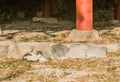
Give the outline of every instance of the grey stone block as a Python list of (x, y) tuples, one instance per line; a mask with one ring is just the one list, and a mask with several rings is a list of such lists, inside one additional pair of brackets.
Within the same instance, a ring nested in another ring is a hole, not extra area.
[(101, 45), (102, 46), (107, 48), (107, 52), (115, 52), (119, 50), (120, 50), (120, 43), (117, 43), (113, 44)]
[[(45, 59), (46, 57), (46, 59), (51, 57), (52, 55), (55, 58), (68, 58), (66, 57), (73, 58), (84, 58), (89, 57), (87, 58), (94, 57), (106, 57), (106, 52), (113, 52), (120, 49), (120, 43), (113, 44), (103, 45), (93, 45), (77, 44), (55, 44), (44, 42), (40, 43), (36, 42), (20, 42), (16, 43), (12, 42), (0, 42), (0, 55), (7, 55), (8, 59), (9, 58), (21, 59), (22, 58), (24, 54), (28, 53), (32, 53), (35, 54), (39, 51), (40, 51), (44, 54), (42, 54)], [(49, 45), (53, 44), (52, 45), (52, 46)]]
[(86, 45), (86, 50), (85, 51), (88, 58), (93, 57), (102, 57), (100, 58), (106, 57), (107, 49), (104, 47), (97, 46), (93, 45)]
[(86, 56), (84, 48), (84, 46), (79, 44), (74, 44), (70, 46), (70, 49), (68, 53), (68, 57), (73, 58), (85, 58)]
[(60, 44), (55, 45), (51, 46), (51, 48), (53, 55), (54, 58), (62, 58), (66, 57), (66, 52), (67, 54), (68, 50), (67, 46)]
[(11, 58), (18, 59), (20, 58), (19, 55), (20, 57), (18, 49), (18, 44), (16, 43), (11, 43), (13, 44), (9, 45), (7, 58)]
[(71, 41), (76, 42), (83, 41), (94, 40), (98, 40), (99, 39), (99, 35), (98, 31), (94, 30), (90, 31), (82, 31), (74, 29), (74, 31), (73, 29), (66, 40), (67, 41)]
[(35, 45), (37, 45), (37, 42), (19, 42), (18, 45), (18, 53), (23, 56), (24, 54), (33, 52)]
[(9, 58), (20, 59), (27, 53), (32, 53), (36, 54), (38, 50), (39, 51), (42, 51), (43, 52), (43, 56), (46, 58), (50, 57), (51, 54), (50, 53), (49, 44), (48, 43), (44, 43), (32, 42), (17, 42), (19, 43), (14, 43), (10, 45), (9, 46), (8, 52), (9, 52), (8, 56), (7, 57)]
[(8, 49), (9, 45), (0, 45), (0, 55), (3, 56), (7, 56), (8, 54)]
[(27, 53), (31, 53), (33, 50), (36, 43), (32, 42), (18, 42), (14, 43), (10, 45), (9, 46), (9, 50), (8, 51), (9, 53), (7, 57), (9, 58), (20, 59), (24, 56), (22, 55), (25, 55)]

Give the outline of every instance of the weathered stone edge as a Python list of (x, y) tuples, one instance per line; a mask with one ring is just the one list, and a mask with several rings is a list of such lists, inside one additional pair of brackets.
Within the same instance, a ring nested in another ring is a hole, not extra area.
[[(48, 48), (48, 50), (47, 50), (50, 55), (52, 55), (51, 48), (51, 46), (56, 45), (58, 45), (56, 43), (42, 42), (0, 42), (0, 55), (4, 55), (8, 57), (9, 58), (13, 58), (18, 59), (22, 58), (23, 55), (28, 52), (32, 51), (32, 47), (37, 46), (39, 47), (39, 45), (44, 45), (42, 46), (46, 45)], [(69, 46), (76, 45), (81, 45), (86, 47), (89, 46), (93, 46), (97, 48), (97, 47), (101, 48), (105, 48), (104, 49), (103, 53), (112, 52), (114, 52), (120, 50), (120, 43), (110, 44), (101, 45), (87, 44), (75, 43), (77, 44), (73, 43), (75, 44), (61, 44), (67, 46), (69, 48), (71, 47)], [(83, 57), (87, 58), (85, 57), (107, 57), (105, 55), (103, 56), (97, 56), (97, 54), (92, 56), (86, 56), (86, 54), (83, 54)], [(68, 55), (67, 56), (67, 57), (74, 58), (74, 53), (72, 57)], [(24, 47), (27, 48), (31, 48), (26, 50), (25, 50)], [(23, 51), (22, 49), (23, 46)], [(21, 45), (21, 49), (20, 47)], [(92, 53), (94, 53), (93, 51)]]

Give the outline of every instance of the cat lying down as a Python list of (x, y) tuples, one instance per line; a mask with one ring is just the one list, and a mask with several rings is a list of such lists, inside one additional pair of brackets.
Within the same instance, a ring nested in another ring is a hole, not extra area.
[(33, 61), (44, 62), (48, 60), (44, 58), (42, 52), (39, 52), (35, 54), (33, 53), (27, 53), (23, 56), (23, 60), (26, 61)]

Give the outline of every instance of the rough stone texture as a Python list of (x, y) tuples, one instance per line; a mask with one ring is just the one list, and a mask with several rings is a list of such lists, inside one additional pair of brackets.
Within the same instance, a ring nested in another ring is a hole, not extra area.
[(67, 46), (60, 44), (56, 44), (58, 45), (53, 45), (51, 48), (54, 58), (62, 58), (66, 57), (66, 52), (67, 54), (68, 50)]
[(94, 40), (98, 40), (99, 39), (99, 35), (97, 31), (96, 30), (88, 31), (82, 31), (74, 29), (74, 31), (73, 29), (66, 40), (67, 41), (79, 42), (82, 41)]
[(9, 50), (8, 51), (9, 53), (7, 57), (10, 58), (21, 59), (23, 56), (24, 55), (27, 53), (28, 53), (32, 52), (36, 43), (32, 42), (17, 42), (19, 43), (14, 43), (10, 45), (9, 46)]
[(13, 42), (9, 41), (0, 41), (0, 45), (8, 45), (8, 46), (13, 44)]
[(59, 21), (55, 18), (47, 18), (37, 17), (33, 17), (32, 20), (33, 22), (37, 22), (50, 23), (57, 23)]
[(92, 45), (82, 44), (58, 44), (43, 42), (40, 43), (36, 42), (11, 42), (5, 41), (7, 42), (0, 42), (0, 53), (1, 57), (3, 55), (7, 56), (7, 58), (11, 58), (20, 59), (27, 53), (31, 53), (35, 54), (40, 51), (41, 51), (44, 58), (46, 58), (46, 59), (51, 57), (59, 59), (64, 58), (80, 58), (99, 57), (103, 58), (101, 57), (106, 57), (106, 52), (112, 52), (116, 51), (120, 49), (120, 43), (113, 44), (101, 45), (94, 45), (90, 44)]
[(20, 51), (18, 51), (21, 56), (23, 56), (25, 54), (33, 51), (35, 46), (37, 43), (31, 42), (22, 42), (24, 43), (20, 42), (22, 43), (18, 43), (18, 50)]
[(49, 47), (49, 43), (44, 42), (46, 43), (42, 42), (44, 43), (39, 43), (36, 45), (35, 46), (33, 52), (33, 53), (37, 54), (36, 53), (40, 51), (44, 54), (42, 54), (44, 58), (48, 59), (49, 58), (51, 57), (51, 52)]
[(107, 52), (114, 52), (119, 50), (120, 48), (120, 43), (116, 43), (114, 44), (102, 45), (100, 45), (107, 48)]
[(75, 45), (71, 45), (70, 48), (69, 52), (68, 53), (68, 57), (73, 58), (85, 58), (86, 56), (84, 48), (84, 46), (79, 44), (73, 44)]
[(49, 47), (49, 43), (44, 43), (30, 42), (17, 42), (19, 43), (14, 43), (10, 45), (9, 46), (8, 52), (9, 52), (8, 56), (6, 57), (10, 58), (21, 59), (23, 56), (24, 55), (27, 53), (32, 53), (36, 54), (38, 51), (42, 51), (43, 55), (45, 58), (49, 58), (51, 55), (51, 53)]
[(18, 49), (18, 47), (17, 43), (12, 43), (12, 45), (9, 45), (7, 58), (10, 58), (19, 59), (20, 57)]
[(8, 54), (8, 49), (9, 45), (0, 45), (0, 55), (4, 55), (7, 56)]
[(97, 46), (93, 45), (87, 45), (86, 48), (85, 52), (88, 58), (93, 57), (100, 57), (103, 58), (101, 57), (106, 57), (107, 49), (104, 47)]

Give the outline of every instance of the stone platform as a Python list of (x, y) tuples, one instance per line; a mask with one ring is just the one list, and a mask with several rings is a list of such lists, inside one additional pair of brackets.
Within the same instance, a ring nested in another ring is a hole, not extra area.
[(42, 52), (44, 57), (47, 59), (53, 57), (51, 58), (56, 59), (73, 58), (86, 58), (95, 57), (100, 58), (107, 57), (107, 52), (112, 52), (116, 51), (120, 49), (120, 43), (113, 44), (101, 45), (85, 44), (79, 44), (81, 43), (74, 44), (76, 43), (72, 44), (59, 44), (53, 43), (43, 42), (37, 43), (39, 42), (11, 42), (3, 41), (5, 42), (0, 42), (0, 55), (5, 56), (8, 58), (11, 58), (20, 59), (27, 53), (35, 53), (39, 51), (41, 51)]

